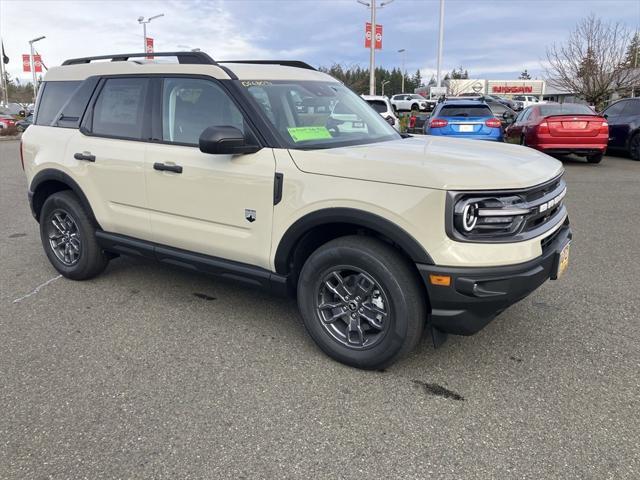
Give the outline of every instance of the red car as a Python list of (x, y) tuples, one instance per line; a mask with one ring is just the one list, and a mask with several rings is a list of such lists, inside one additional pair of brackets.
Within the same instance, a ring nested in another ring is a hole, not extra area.
[(16, 121), (13, 117), (8, 115), (0, 114), (0, 128), (6, 128), (10, 127), (15, 126), (16, 122)]
[(537, 149), (549, 154), (567, 154), (571, 153), (583, 156), (591, 163), (600, 163), (607, 147), (609, 132), (607, 120), (603, 116), (596, 114), (589, 106), (569, 103), (561, 104), (548, 103), (528, 107), (521, 112), (516, 119), (505, 131), (505, 141), (512, 143), (517, 143)]

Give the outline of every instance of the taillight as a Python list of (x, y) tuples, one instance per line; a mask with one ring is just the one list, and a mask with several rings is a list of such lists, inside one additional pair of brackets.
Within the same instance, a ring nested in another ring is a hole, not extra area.
[(439, 118), (435, 118), (430, 121), (430, 124), (429, 124), (431, 128), (439, 128), (446, 127), (448, 124), (448, 120)]
[(537, 129), (537, 133), (540, 134), (548, 134), (550, 133), (548, 123), (547, 121), (543, 121), (536, 127)]
[(20, 143), (20, 147), (19, 148), (21, 165), (24, 172), (24, 160), (23, 147), (23, 143), (21, 139)]
[(416, 121), (416, 117), (414, 116), (410, 116), (409, 121), (409, 125), (408, 123), (409, 128), (414, 128), (415, 126)]
[(499, 128), (501, 127), (501, 123), (499, 119), (496, 118), (486, 119), (485, 124), (486, 126), (492, 128)]
[(608, 134), (608, 122), (604, 121), (603, 121), (601, 125), (600, 132), (600, 133), (604, 134)]

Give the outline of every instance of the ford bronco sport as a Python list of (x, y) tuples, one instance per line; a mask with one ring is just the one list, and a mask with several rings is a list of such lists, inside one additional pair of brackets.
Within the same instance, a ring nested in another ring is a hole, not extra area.
[(566, 190), (561, 163), (544, 154), (519, 146), (432, 137), (402, 137), (358, 96), (336, 80), (304, 63), (292, 61), (217, 62), (203, 52), (168, 52), (148, 62), (139, 54), (72, 59), (48, 71), (39, 93), (35, 121), (22, 137), (21, 152), (33, 215), (39, 223), (43, 248), (54, 268), (67, 278), (81, 281), (96, 276), (118, 255), (134, 255), (242, 281), (285, 294), (296, 295), (305, 328), (323, 351), (340, 362), (366, 369), (384, 368), (411, 350), (427, 328), (438, 345), (447, 333), (469, 335), (481, 329), (499, 313), (566, 269), (571, 232), (563, 200)]

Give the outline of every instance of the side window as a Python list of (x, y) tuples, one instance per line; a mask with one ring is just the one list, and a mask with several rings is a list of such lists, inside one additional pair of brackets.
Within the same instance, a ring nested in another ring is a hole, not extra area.
[(50, 125), (61, 108), (70, 98), (80, 84), (80, 81), (61, 81), (59, 82), (45, 82), (42, 87), (41, 96), (38, 106), (36, 116), (36, 125)]
[(213, 126), (232, 126), (238, 128), (241, 132), (245, 132), (244, 121), (241, 113), (231, 99), (223, 89), (212, 81), (194, 78), (166, 78), (163, 83), (162, 106), (163, 140), (170, 142), (197, 145), (201, 134), (206, 128)]
[(606, 114), (611, 117), (613, 116), (617, 116), (621, 115), (626, 103), (625, 101), (618, 101), (607, 108), (603, 113)]
[(94, 107), (92, 128), (92, 132), (97, 135), (134, 139), (142, 139), (145, 100), (149, 85), (149, 78), (113, 78), (107, 79), (99, 95)]
[(628, 115), (639, 115), (640, 113), (640, 101), (638, 100), (628, 100), (624, 109), (623, 113), (625, 116)]

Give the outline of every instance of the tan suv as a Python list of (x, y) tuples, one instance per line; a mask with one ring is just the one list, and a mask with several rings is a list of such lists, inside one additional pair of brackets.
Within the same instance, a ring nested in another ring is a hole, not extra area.
[(39, 223), (44, 251), (55, 268), (68, 279), (86, 280), (100, 273), (117, 255), (135, 255), (245, 282), (297, 298), (304, 325), (321, 349), (337, 360), (363, 369), (384, 368), (414, 348), (426, 327), (438, 345), (447, 333), (471, 335), (502, 311), (566, 269), (571, 234), (563, 201), (566, 189), (560, 162), (526, 147), (442, 138), (401, 136), (362, 99), (333, 78), (299, 61), (216, 62), (203, 52), (155, 53), (155, 61), (143, 60), (145, 53), (74, 59), (48, 71), (39, 94), (34, 125), (24, 133), (21, 148), (33, 215)]

